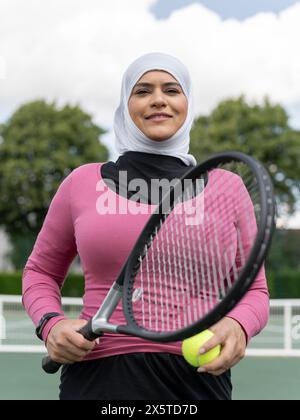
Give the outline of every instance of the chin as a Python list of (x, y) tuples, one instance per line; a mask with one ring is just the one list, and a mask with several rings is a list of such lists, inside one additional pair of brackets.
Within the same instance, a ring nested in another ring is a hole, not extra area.
[(147, 135), (151, 140), (159, 142), (167, 140), (173, 136), (173, 133), (162, 133), (156, 134), (150, 133)]

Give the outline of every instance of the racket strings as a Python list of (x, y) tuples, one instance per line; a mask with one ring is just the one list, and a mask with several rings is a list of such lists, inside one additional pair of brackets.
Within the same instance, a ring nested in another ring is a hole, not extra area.
[[(259, 211), (259, 191), (254, 179), (249, 172), (230, 168), (239, 178), (233, 179), (223, 165), (223, 172), (217, 176), (211, 174), (206, 190), (195, 196), (195, 184), (192, 182), (190, 189), (185, 189), (184, 194), (177, 197), (173, 210), (161, 220), (139, 258), (137, 263), (133, 289), (139, 289), (141, 298), (133, 304), (134, 318), (139, 327), (158, 332), (172, 331), (186, 327), (202, 318), (224, 298), (235, 283), (247, 260), (248, 254), (255, 238), (256, 215)], [(201, 223), (190, 224), (186, 222), (191, 218), (191, 207), (196, 212), (201, 209), (197, 216)], [(239, 215), (243, 215), (242, 220), (237, 219)]]

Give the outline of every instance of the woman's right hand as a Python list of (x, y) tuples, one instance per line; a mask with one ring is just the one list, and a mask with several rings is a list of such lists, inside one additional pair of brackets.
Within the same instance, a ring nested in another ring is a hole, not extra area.
[(93, 350), (98, 339), (91, 342), (87, 340), (78, 332), (87, 322), (86, 320), (60, 320), (51, 329), (47, 337), (46, 346), (50, 357), (55, 361), (64, 364), (69, 364), (81, 361)]

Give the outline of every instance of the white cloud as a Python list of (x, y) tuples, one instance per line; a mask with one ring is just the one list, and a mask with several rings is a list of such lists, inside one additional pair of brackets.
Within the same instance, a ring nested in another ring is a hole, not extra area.
[(5, 79), (6, 71), (5, 72), (6, 67), (5, 65), (5, 61), (4, 57), (0, 56), (0, 80), (3, 79)]
[(291, 229), (300, 229), (300, 212), (296, 212), (291, 218), (290, 216), (283, 218), (278, 219), (276, 225), (278, 228)]
[(118, 103), (122, 74), (131, 61), (141, 54), (151, 51), (164, 51), (178, 56), (190, 69), (194, 83), (197, 113), (208, 112), (222, 98), (245, 93), (249, 99), (259, 100), (267, 93), (273, 100), (281, 102), (290, 109), (297, 109), (300, 102), (300, 56), (297, 52), (300, 35), (300, 3), (277, 16), (271, 13), (262, 13), (243, 22), (232, 20), (223, 21), (213, 12), (197, 3), (173, 12), (168, 20), (155, 20), (149, 9), (155, 0), (109, 0), (105, 1), (91, 0), (25, 0), (2, 0), (0, 4), (0, 54), (6, 61), (6, 79), (0, 81), (0, 109), (11, 112), (23, 102), (43, 97), (49, 100), (55, 99), (61, 104), (67, 102), (78, 103), (94, 115), (97, 122), (111, 128), (114, 110)]

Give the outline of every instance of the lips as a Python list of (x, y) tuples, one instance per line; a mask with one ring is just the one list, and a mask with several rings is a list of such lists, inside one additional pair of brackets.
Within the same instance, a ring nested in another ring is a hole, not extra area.
[(149, 116), (145, 118), (151, 120), (163, 120), (167, 119), (172, 118), (172, 116), (168, 114), (164, 113), (155, 113), (150, 115)]

